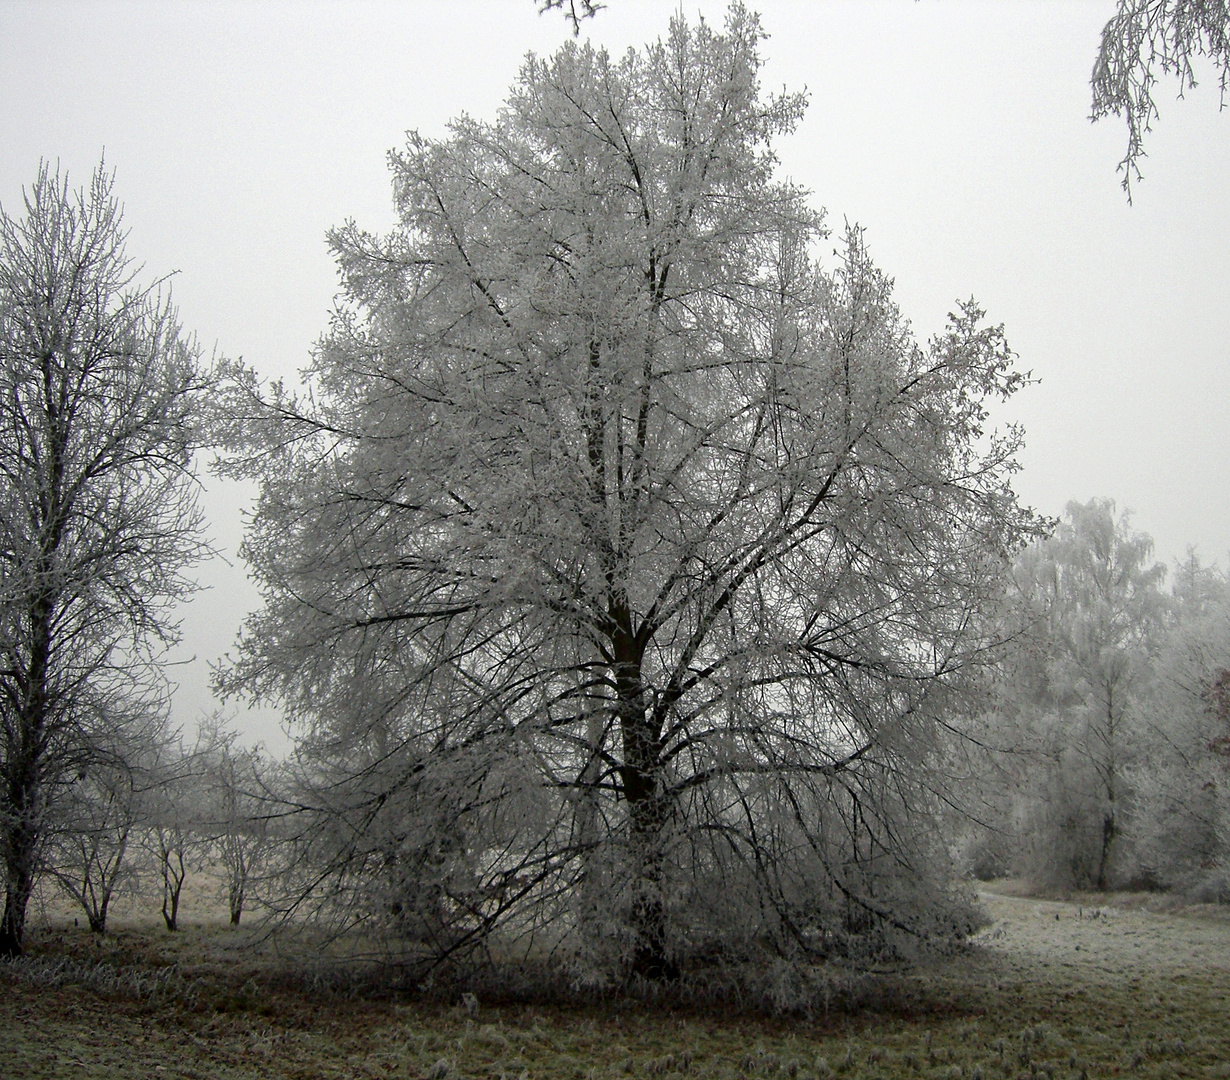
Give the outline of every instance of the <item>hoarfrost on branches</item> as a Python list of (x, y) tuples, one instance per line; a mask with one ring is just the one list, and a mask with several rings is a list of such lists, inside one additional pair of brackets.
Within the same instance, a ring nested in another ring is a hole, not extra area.
[(165, 681), (155, 661), (177, 636), (172, 607), (194, 590), (184, 568), (209, 551), (201, 536), (191, 455), (203, 439), (198, 405), (210, 379), (181, 330), (169, 299), (157, 286), (140, 287), (128, 255), (112, 178), (100, 165), (87, 189), (74, 192), (44, 165), (25, 199), (25, 215), (16, 219), (0, 210), (0, 857), (5, 887), (0, 956), (20, 954), (27, 905), (50, 835), (74, 785), (122, 789), (125, 766), (115, 760), (114, 747), (133, 744), (128, 736), (166, 713)]
[(347, 224), (332, 235), (344, 291), (299, 399), (236, 366), (230, 374), (231, 470), (263, 485), (244, 552), (265, 593), (222, 689), (283, 699), (297, 725), (302, 885), (329, 897), (333, 913), (389, 924), (433, 960), (500, 939), (501, 956), (555, 956), (586, 981), (630, 972), (661, 979), (707, 957), (855, 955), (961, 932), (966, 909), (949, 888), (931, 824), (943, 788), (938, 759), (991, 655), (996, 631), (980, 613), (999, 588), (1004, 563), (1033, 523), (1008, 486), (1021, 435), (986, 431), (986, 403), (1023, 385), (1003, 336), (971, 300), (927, 348), (918, 346), (855, 227), (845, 232), (830, 270), (815, 259), (827, 231), (802, 190), (774, 179), (773, 141), (802, 117), (802, 95), (761, 93), (758, 19), (735, 6), (723, 31), (675, 18), (665, 40), (619, 58), (571, 43), (549, 59), (530, 58), (496, 122), (460, 117), (442, 141), (414, 136), (392, 159), (399, 224), (384, 238)]
[(1122, 115), (1128, 127), (1128, 148), (1118, 168), (1123, 174), (1122, 185), (1131, 202), (1131, 183), (1141, 178), (1138, 161), (1145, 156), (1144, 139), (1159, 114), (1154, 98), (1158, 73), (1178, 78), (1180, 96), (1197, 85), (1196, 72), (1200, 60), (1211, 61), (1218, 74), (1221, 104), (1224, 109), (1230, 78), (1230, 2), (1226, 0), (1118, 0), (1115, 14), (1105, 23), (1091, 81), (1093, 96), (1091, 120), (1110, 115)]

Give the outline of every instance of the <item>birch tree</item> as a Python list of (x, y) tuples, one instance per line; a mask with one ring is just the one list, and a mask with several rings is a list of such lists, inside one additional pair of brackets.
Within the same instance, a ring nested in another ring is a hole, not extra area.
[(498, 930), (594, 970), (666, 978), (708, 947), (841, 952), (886, 931), (922, 938), (950, 933), (958, 922), (926, 826), (939, 789), (932, 759), (990, 653), (991, 632), (978, 615), (1030, 520), (1009, 488), (1020, 433), (987, 431), (985, 403), (1022, 385), (1002, 333), (969, 301), (926, 348), (916, 342), (856, 229), (847, 231), (828, 269), (815, 260), (827, 231), (803, 190), (775, 178), (774, 138), (794, 130), (804, 98), (761, 92), (758, 19), (736, 5), (722, 31), (675, 17), (665, 40), (619, 58), (571, 42), (549, 59), (530, 58), (495, 122), (460, 117), (440, 141), (414, 135), (391, 159), (399, 222), (386, 238), (349, 224), (331, 234), (344, 291), (298, 398), (233, 369), (231, 470), (260, 479), (261, 494), (244, 550), (266, 602), (248, 624), (223, 689), (282, 699), (298, 729), (305, 883), (326, 881), (357, 918), (380, 918), (441, 957)]
[(1137, 793), (1139, 856), (1150, 877), (1160, 885), (1181, 889), (1198, 898), (1223, 901), (1230, 895), (1230, 876), (1226, 869), (1230, 846), (1230, 581), (1215, 567), (1205, 566), (1191, 553), (1176, 569), (1171, 615), (1157, 652), (1150, 703), (1150, 723), (1145, 733), (1146, 757), (1137, 764), (1131, 778)]
[(1178, 97), (1197, 86), (1197, 72), (1202, 62), (1209, 64), (1218, 78), (1221, 104), (1224, 109), (1230, 80), (1230, 3), (1225, 0), (1118, 0), (1114, 14), (1104, 26), (1091, 81), (1093, 96), (1091, 119), (1095, 121), (1109, 115), (1122, 115), (1128, 129), (1128, 148), (1118, 168), (1123, 174), (1122, 185), (1130, 201), (1132, 180), (1140, 180), (1139, 160), (1145, 156), (1144, 141), (1159, 113), (1154, 99), (1159, 75), (1178, 79)]
[(1167, 604), (1161, 588), (1167, 568), (1151, 560), (1152, 540), (1132, 530), (1128, 513), (1117, 515), (1111, 499), (1095, 499), (1083, 504), (1072, 500), (1053, 535), (1023, 551), (1014, 570), (1021, 609), (1016, 616), (1026, 627), (1002, 695), (1008, 711), (1019, 717), (1018, 748), (1027, 755), (1026, 797), (1026, 830), (1034, 849), (1030, 876), (1049, 878), (1052, 884), (1109, 887), (1132, 801), (1129, 780), (1145, 741), (1152, 661)]
[(108, 757), (116, 717), (138, 715), (158, 705), (163, 686), (156, 662), (162, 648), (177, 637), (170, 610), (193, 589), (184, 568), (204, 551), (190, 458), (199, 441), (198, 402), (205, 380), (194, 348), (182, 335), (169, 299), (156, 288), (136, 285), (110, 177), (100, 166), (85, 190), (70, 191), (67, 180), (44, 165), (26, 196), (24, 217), (0, 212), (0, 859), (6, 898), (0, 926), (0, 956), (20, 953), (27, 905), (58, 801), (71, 785)]

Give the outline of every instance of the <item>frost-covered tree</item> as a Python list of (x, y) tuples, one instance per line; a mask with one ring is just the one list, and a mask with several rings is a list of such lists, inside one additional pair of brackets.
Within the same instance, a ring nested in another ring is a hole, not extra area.
[(138, 700), (135, 710), (124, 714), (114, 709), (95, 735), (88, 764), (59, 792), (45, 823), (46, 844), (41, 868), (85, 914), (88, 927), (97, 934), (105, 932), (111, 903), (118, 895), (137, 891), (142, 868), (139, 855), (146, 826), (160, 794), (163, 765), (175, 740), (167, 731), (165, 700)]
[(660, 978), (707, 949), (839, 952), (894, 934), (944, 937), (958, 921), (929, 825), (940, 779), (934, 760), (988, 654), (993, 632), (980, 616), (1029, 521), (1008, 485), (1020, 436), (987, 432), (985, 403), (1022, 384), (1002, 335), (970, 301), (927, 348), (917, 344), (854, 229), (827, 270), (813, 259), (825, 230), (803, 191), (774, 179), (773, 138), (794, 128), (804, 100), (761, 93), (758, 19), (736, 5), (723, 32), (676, 17), (665, 40), (620, 58), (570, 43), (550, 59), (530, 58), (497, 120), (457, 119), (443, 140), (414, 137), (392, 161), (399, 223), (383, 238), (348, 225), (331, 235), (345, 290), (297, 399), (234, 371), (235, 469), (262, 482), (245, 554), (265, 593), (223, 687), (283, 700), (300, 733), (303, 881), (322, 881), (360, 917), (381, 917), (439, 957), (497, 931), (557, 950), (596, 976), (622, 970)]
[(998, 736), (1017, 756), (1016, 769), (1008, 768), (1010, 790), (1001, 827), (1025, 841), (1014, 868), (1051, 884), (1108, 887), (1130, 799), (1128, 777), (1143, 748), (1152, 655), (1167, 603), (1161, 588), (1166, 567), (1151, 561), (1152, 540), (1132, 530), (1128, 513), (1116, 516), (1112, 500), (1094, 499), (1085, 504), (1071, 501), (1053, 535), (1026, 548), (1015, 563), (1016, 602), (1008, 608), (1017, 640), (1000, 686)]
[(205, 757), (200, 747), (190, 750), (184, 746), (179, 733), (165, 738), (149, 759), (147, 770), (147, 788), (142, 801), (141, 840), (158, 880), (162, 916), (168, 933), (179, 930), (178, 917), (183, 890), (190, 872), (201, 869), (209, 843), (209, 815), (205, 779)]
[(242, 747), (236, 734), (215, 717), (203, 727), (198, 755), (202, 771), (201, 788), (203, 799), (198, 828), (209, 840), (221, 880), (221, 891), (227, 904), (230, 924), (238, 927), (248, 899), (251, 883), (262, 871), (271, 846), (269, 821), (279, 819), (288, 809), (270, 785), (271, 766), (260, 747)]
[(128, 762), (119, 759), (96, 763), (60, 802), (57, 825), (51, 832), (46, 861), (49, 872), (64, 893), (84, 912), (90, 930), (99, 934), (105, 933), (110, 906), (117, 894), (135, 885), (136, 869), (129, 848), (140, 823), (143, 779)]
[(169, 300), (156, 289), (136, 286), (110, 176), (99, 167), (87, 189), (71, 193), (67, 181), (44, 166), (26, 197), (24, 217), (0, 212), (0, 861), (6, 894), (0, 926), (0, 956), (20, 953), (25, 914), (59, 796), (98, 765), (110, 769), (116, 718), (142, 715), (159, 704), (162, 683), (154, 660), (176, 634), (171, 610), (193, 587), (182, 571), (203, 549), (190, 456), (199, 442), (197, 406), (203, 378), (194, 347), (184, 339)]
[(1158, 883), (1222, 901), (1230, 897), (1230, 876), (1226, 869), (1230, 851), (1230, 587), (1224, 574), (1191, 555), (1177, 568), (1170, 621), (1161, 639), (1154, 665), (1148, 729), (1142, 734), (1146, 752), (1130, 777), (1136, 790), (1138, 847), (1141, 863)]
[(1159, 74), (1178, 78), (1180, 96), (1197, 85), (1196, 72), (1201, 61), (1209, 62), (1218, 76), (1223, 108), (1230, 83), (1230, 0), (1118, 0), (1116, 11), (1104, 26), (1092, 77), (1093, 103), (1091, 119), (1096, 120), (1108, 115), (1123, 115), (1128, 131), (1128, 148), (1119, 168), (1123, 175), (1122, 185), (1130, 200), (1132, 180), (1141, 178), (1138, 161), (1145, 156), (1144, 139), (1159, 114), (1154, 97)]

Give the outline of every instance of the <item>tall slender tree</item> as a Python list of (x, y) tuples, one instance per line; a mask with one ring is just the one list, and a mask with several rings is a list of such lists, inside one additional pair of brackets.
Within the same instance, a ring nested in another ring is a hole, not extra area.
[(1177, 565), (1169, 615), (1154, 661), (1147, 730), (1143, 734), (1144, 749), (1129, 779), (1135, 790), (1137, 849), (1143, 872), (1158, 884), (1210, 899), (1225, 900), (1230, 891), (1227, 857), (1230, 853), (1230, 582), (1216, 566), (1205, 566), (1190, 550), (1185, 561)]
[(802, 116), (803, 97), (761, 95), (758, 19), (735, 5), (723, 32), (676, 17), (665, 40), (620, 58), (570, 43), (549, 60), (531, 58), (495, 123), (459, 118), (440, 142), (416, 137), (392, 161), (400, 222), (386, 239), (348, 225), (332, 234), (345, 294), (310, 370), (311, 398), (297, 401), (234, 371), (235, 471), (259, 477), (263, 492), (244, 551), (266, 595), (223, 687), (283, 698), (301, 729), (302, 803), (320, 811), (308, 850), (332, 897), (351, 895), (357, 916), (385, 915), (440, 956), (497, 928), (571, 943), (603, 967), (663, 978), (701, 939), (833, 950), (877, 926), (924, 936), (943, 921), (941, 875), (929, 875), (924, 823), (935, 792), (929, 762), (990, 642), (979, 613), (1028, 521), (1008, 486), (1019, 435), (985, 433), (985, 402), (1022, 384), (1002, 335), (969, 302), (927, 350), (917, 345), (854, 229), (828, 272), (814, 261), (823, 221), (798, 188), (775, 180), (772, 142)]
[(206, 378), (193, 345), (182, 336), (171, 301), (157, 286), (141, 287), (128, 256), (112, 178), (100, 165), (87, 188), (71, 192), (67, 180), (44, 165), (26, 196), (24, 217), (0, 212), (0, 859), (6, 897), (0, 925), (0, 956), (20, 953), (26, 909), (50, 823), (63, 790), (88, 775), (100, 752), (108, 755), (115, 717), (144, 715), (164, 706), (156, 657), (177, 635), (171, 607), (193, 590), (184, 568), (204, 552), (191, 455), (201, 440), (198, 404)]
[(1095, 499), (1083, 504), (1072, 500), (1054, 534), (1023, 551), (1014, 568), (1020, 604), (1015, 613), (1023, 631), (1001, 696), (1005, 714), (1019, 721), (1020, 749), (1030, 749), (1028, 772), (1010, 798), (1026, 802), (1036, 852), (1028, 872), (1067, 885), (1109, 887), (1131, 802), (1128, 779), (1144, 745), (1151, 660), (1168, 602), (1162, 590), (1166, 567), (1152, 561), (1152, 539), (1131, 529), (1130, 514), (1116, 515), (1113, 500)]

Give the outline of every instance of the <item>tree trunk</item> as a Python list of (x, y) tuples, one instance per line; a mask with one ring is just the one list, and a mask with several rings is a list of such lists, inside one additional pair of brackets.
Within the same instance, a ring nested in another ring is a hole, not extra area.
[(1102, 840), (1096, 886), (1099, 890), (1106, 890), (1108, 886), (1107, 870), (1111, 846), (1117, 835), (1117, 826), (1114, 805), (1112, 804), (1110, 808), (1104, 815), (1102, 826)]
[[(47, 684), (54, 600), (48, 593), (41, 593), (30, 605), (31, 647), (25, 673), (23, 693), (16, 718), (17, 732), (16, 747), (10, 747), (10, 756), (4, 765), (3, 816), (5, 864), (5, 907), (0, 927), (0, 957), (21, 956), (27, 905), (33, 891), (41, 828), (40, 782), (41, 749), (48, 712)], [(51, 560), (45, 555), (37, 565), (40, 577), (50, 576)], [(53, 451), (53, 468), (58, 463), (59, 455)]]
[(663, 870), (660, 846), (661, 829), (656, 820), (659, 816), (653, 807), (633, 804), (632, 809), (632, 853), (636, 878), (633, 884), (632, 925), (636, 938), (630, 969), (632, 973), (656, 982), (671, 981), (678, 977), (679, 969), (667, 950), (666, 908), (663, 899)]
[(105, 934), (110, 895), (109, 890), (105, 890), (101, 903), (89, 913), (88, 918), (89, 929), (93, 932), (99, 934)]
[(619, 714), (623, 748), (622, 787), (628, 804), (629, 849), (632, 884), (631, 924), (635, 939), (630, 971), (652, 981), (667, 981), (678, 977), (678, 967), (668, 955), (666, 913), (663, 897), (664, 876), (662, 842), (669, 811), (662, 782), (658, 736), (649, 712), (641, 679), (641, 648), (630, 634), (616, 634), (614, 641)]
[(7, 789), (4, 793), (4, 837), (1, 845), (5, 854), (4, 877), (6, 882), (4, 911), (0, 926), (0, 957), (21, 956), (27, 905), (33, 891), (40, 838), (39, 819), (40, 814), (36, 749), (43, 724), (42, 694), (33, 694), (19, 718), (19, 744), (17, 750), (6, 764), (4, 780)]
[(25, 917), (28, 902), (33, 890), (34, 878), (32, 873), (19, 871), (14, 877), (10, 869), (6, 891), (3, 915), (0, 921), (0, 958), (15, 958), (21, 956)]
[(242, 880), (237, 883), (233, 882), (228, 895), (230, 919), (230, 926), (239, 926), (244, 905), (245, 893), (245, 888)]
[(163, 896), (162, 913), (167, 932), (175, 932), (178, 928), (178, 908), (180, 897), (181, 885), (177, 884), (173, 887), (166, 889)]
[(1111, 847), (1117, 835), (1116, 804), (1117, 789), (1116, 778), (1116, 740), (1117, 718), (1114, 705), (1114, 688), (1108, 684), (1106, 688), (1106, 744), (1107, 752), (1104, 775), (1104, 782), (1107, 805), (1103, 815), (1101, 844), (1096, 886), (1100, 890), (1106, 890), (1108, 886), (1107, 871)]
[(228, 904), (231, 926), (239, 926), (245, 901), (247, 869), (245, 852), (239, 842), (232, 837), (231, 841), (235, 846), (231, 848), (230, 877), (228, 889)]
[(162, 864), (163, 885), (162, 914), (167, 931), (174, 932), (178, 930), (178, 909), (183, 886), (186, 876), (182, 844), (178, 843), (173, 847), (160, 841)]

